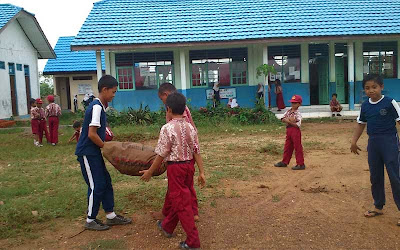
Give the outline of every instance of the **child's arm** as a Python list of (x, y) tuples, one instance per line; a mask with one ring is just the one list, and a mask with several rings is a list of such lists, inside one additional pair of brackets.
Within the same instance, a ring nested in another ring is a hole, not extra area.
[(102, 148), (104, 147), (104, 143), (101, 139), (97, 133), (97, 131), (98, 127), (94, 126), (89, 126), (89, 130), (88, 137), (91, 141), (99, 147)]
[(299, 127), (296, 122), (296, 121), (291, 120), (290, 118), (285, 118), (281, 120), (283, 121), (281, 122), (283, 122), (291, 126), (299, 128), (297, 127)]
[(357, 146), (357, 142), (360, 137), (362, 134), (365, 128), (366, 124), (362, 124), (358, 123), (354, 132), (353, 135), (351, 146), (350, 150), (355, 154), (359, 154), (358, 150), (359, 151), (361, 151), (361, 149)]
[(68, 143), (72, 141), (76, 136), (75, 132), (69, 140)]
[(205, 185), (206, 181), (204, 171), (203, 165), (203, 161), (201, 155), (196, 153), (194, 153), (194, 157), (195, 161), (196, 162), (199, 169), (198, 184), (202, 189)]
[(141, 176), (141, 180), (148, 182), (151, 178), (152, 177), (155, 170), (159, 169), (164, 159), (164, 158), (159, 155), (157, 155), (151, 166), (148, 170), (143, 170), (138, 172), (144, 175)]

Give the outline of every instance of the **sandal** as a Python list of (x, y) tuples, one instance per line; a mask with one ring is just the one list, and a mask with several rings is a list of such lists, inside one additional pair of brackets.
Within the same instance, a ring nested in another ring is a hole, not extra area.
[(400, 218), (397, 223), (397, 226), (400, 226)]
[(374, 210), (368, 210), (364, 215), (365, 217), (370, 218), (378, 216), (383, 215), (383, 212), (379, 212)]

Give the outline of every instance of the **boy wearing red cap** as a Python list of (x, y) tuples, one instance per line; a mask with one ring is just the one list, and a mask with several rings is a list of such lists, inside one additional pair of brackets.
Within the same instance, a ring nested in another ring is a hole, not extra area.
[(286, 123), (286, 140), (285, 142), (283, 160), (273, 166), (278, 167), (287, 167), (291, 159), (294, 150), (295, 150), (296, 166), (292, 167), (292, 170), (305, 170), (304, 160), (303, 147), (301, 141), (301, 131), (300, 129), (302, 117), (298, 109), (302, 103), (302, 97), (299, 95), (294, 95), (289, 102), (291, 102), (291, 109), (287, 110), (284, 114), (282, 118), (282, 122)]
[(37, 98), (36, 100), (36, 104), (38, 109), (39, 115), (38, 121), (39, 125), (39, 145), (43, 146), (42, 145), (43, 131), (45, 134), (45, 135), (47, 142), (50, 142), (48, 134), (47, 125), (45, 117), (45, 111), (42, 106), (43, 102), (40, 98)]
[(49, 126), (49, 135), (50, 142), (54, 147), (58, 142), (58, 134), (59, 120), (59, 116), (61, 116), (61, 109), (59, 105), (55, 103), (54, 102), (54, 96), (50, 94), (47, 98), (48, 102), (49, 100), (49, 105), (47, 105), (45, 112), (45, 114), (48, 120)]

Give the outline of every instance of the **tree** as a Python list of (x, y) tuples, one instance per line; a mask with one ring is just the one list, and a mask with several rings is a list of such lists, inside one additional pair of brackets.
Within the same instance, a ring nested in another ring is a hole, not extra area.
[(44, 75), (43, 76), (43, 72), (39, 72), (40, 91), (40, 93), (41, 97), (45, 97), (49, 95), (53, 95), (54, 93), (53, 79), (52, 76)]
[[(257, 72), (257, 78), (262, 75), (264, 75), (264, 79), (266, 84), (267, 87), (268, 85), (268, 78), (271, 73), (274, 74), (278, 73), (277, 72), (275, 68), (271, 65), (265, 64), (258, 66), (256, 70)], [(265, 93), (266, 91), (265, 86), (263, 90), (264, 92), (264, 102), (265, 104), (265, 100), (266, 96)]]

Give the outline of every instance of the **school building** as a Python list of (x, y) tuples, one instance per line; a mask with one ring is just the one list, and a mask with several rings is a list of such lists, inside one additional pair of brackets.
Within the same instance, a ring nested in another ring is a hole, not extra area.
[[(303, 105), (328, 105), (332, 93), (337, 93), (339, 101), (348, 104), (350, 111), (365, 98), (361, 83), (365, 74), (380, 73), (385, 79), (385, 92), (400, 102), (400, 60), (399, 56), (400, 32), (400, 0), (348, 0), (344, 1), (330, 0), (286, 0), (278, 1), (260, 0), (256, 1), (238, 0), (205, 1), (195, 0), (148, 0), (144, 1), (104, 0), (95, 3), (92, 10), (71, 45), (73, 51), (96, 50), (97, 78), (102, 76), (101, 51), (104, 51), (105, 73), (115, 76), (119, 82), (119, 90), (111, 105), (119, 110), (129, 107), (138, 108), (140, 104), (147, 105), (154, 111), (162, 106), (157, 96), (158, 86), (164, 82), (173, 83), (188, 99), (193, 107), (206, 106), (210, 100), (214, 83), (220, 82), (222, 98), (236, 97), (241, 107), (253, 107), (256, 100), (257, 84), (264, 81), (262, 76), (257, 79), (256, 68), (263, 64), (273, 65), (278, 73), (270, 80), (281, 79), (286, 105), (293, 94), (303, 95)], [(275, 105), (275, 95), (272, 94), (271, 103)]]
[(38, 68), (38, 59), (42, 59), (55, 58), (55, 54), (34, 15), (19, 7), (9, 4), (0, 4), (0, 101), (0, 119), (26, 115), (30, 112), (30, 99), (40, 97), (40, 92)]
[[(83, 105), (81, 103), (85, 95), (92, 93), (96, 96), (98, 96), (96, 61), (96, 56), (95, 51), (71, 51), (70, 46), (75, 36), (68, 36), (66, 37), (60, 37), (54, 49), (57, 58), (48, 60), (43, 71), (43, 75), (53, 75), (54, 94), (59, 97), (59, 104), (62, 109), (67, 109), (74, 110), (73, 103), (75, 95), (77, 95), (79, 109), (83, 109)], [(104, 61), (104, 52), (101, 55), (101, 69), (103, 73), (105, 68)]]

